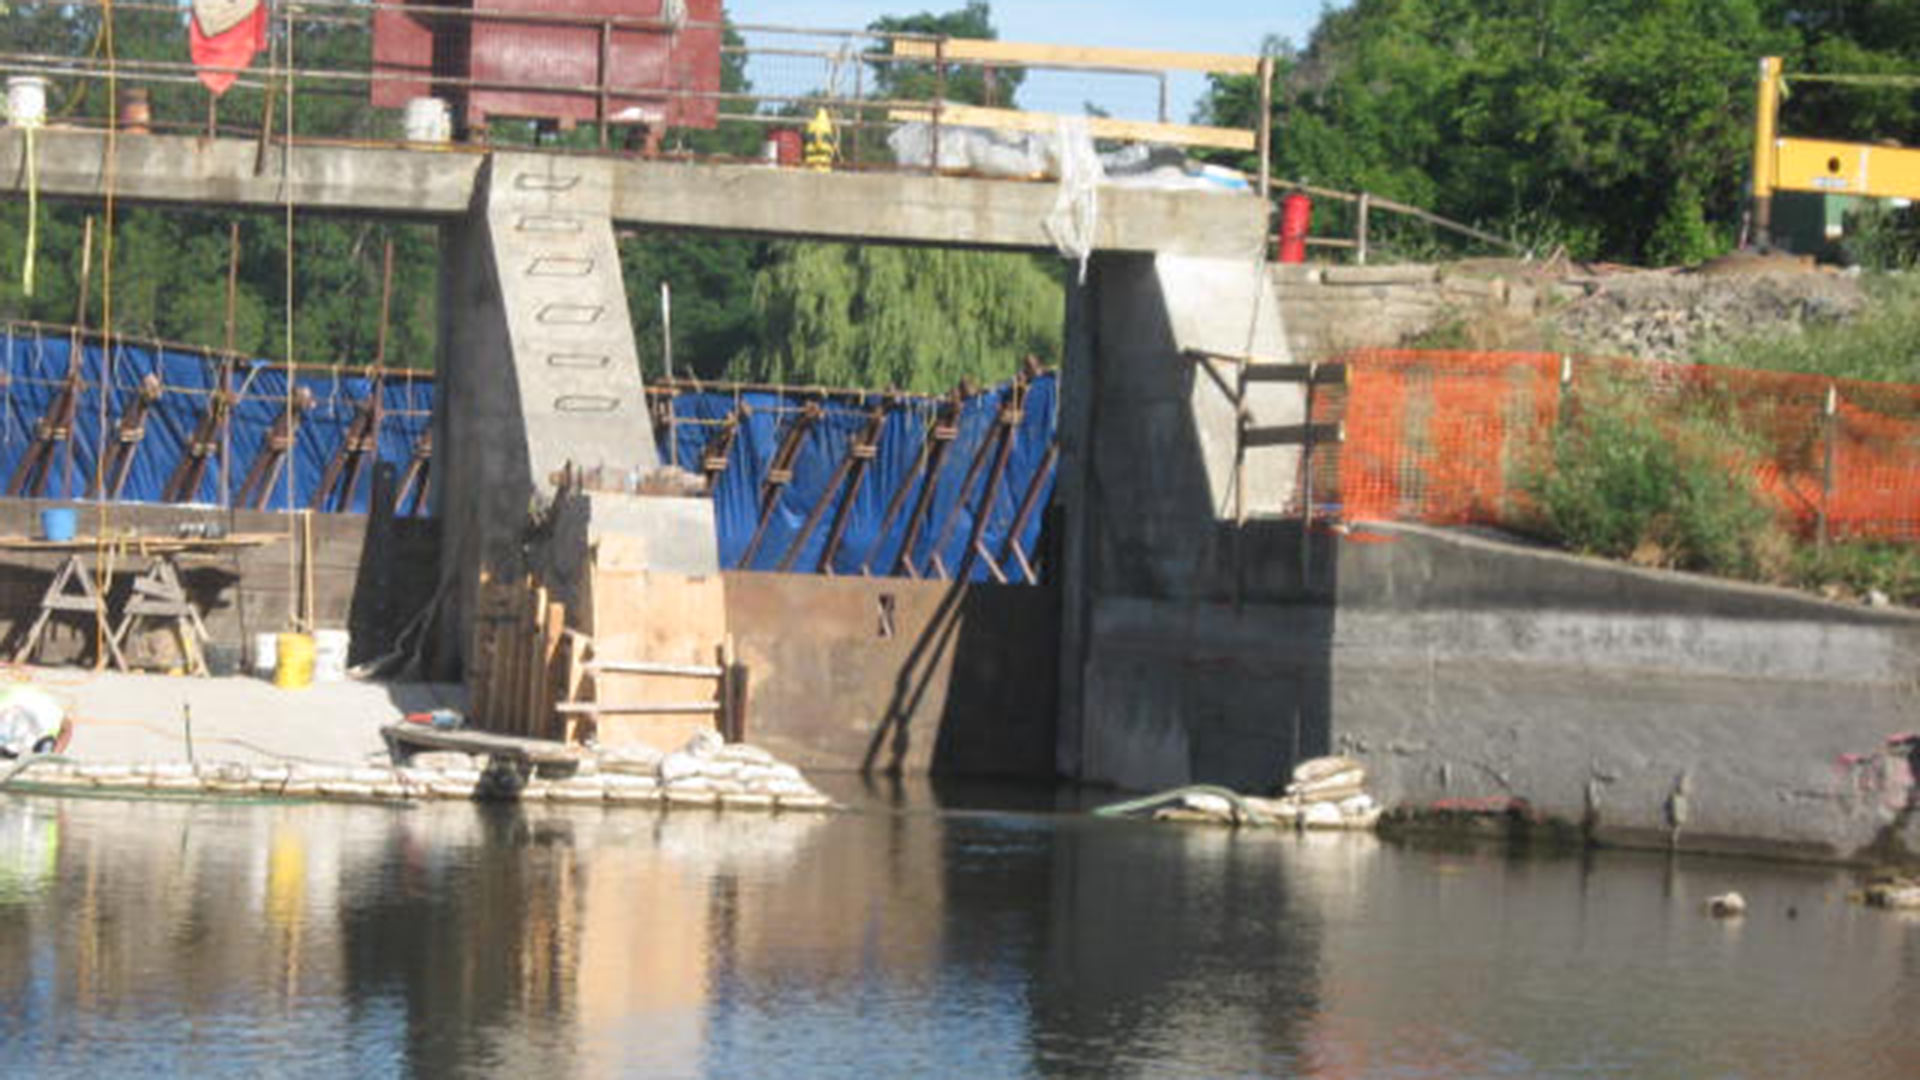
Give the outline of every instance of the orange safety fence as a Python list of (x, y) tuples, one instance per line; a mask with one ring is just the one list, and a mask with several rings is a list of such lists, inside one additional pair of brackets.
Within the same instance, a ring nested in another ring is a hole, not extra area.
[(1818, 531), (1823, 513), (1828, 534), (1837, 538), (1920, 539), (1920, 386), (1833, 379), (1820, 376), (1543, 353), (1363, 349), (1338, 358), (1349, 368), (1347, 384), (1315, 391), (1314, 420), (1344, 424), (1344, 442), (1314, 450), (1315, 513), (1352, 521), (1389, 520), (1524, 527), (1531, 521), (1527, 479), (1548, 465), (1555, 426), (1580, 406), (1583, 390), (1606, 385), (1644, 389), (1658, 416), (1686, 417), (1722, 434), (1727, 467), (1748, 471), (1757, 489), (1778, 508), (1783, 524), (1808, 537)]

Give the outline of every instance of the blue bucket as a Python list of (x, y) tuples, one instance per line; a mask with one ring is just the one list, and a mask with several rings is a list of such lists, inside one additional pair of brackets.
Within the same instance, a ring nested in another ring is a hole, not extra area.
[(43, 510), (40, 515), (43, 538), (48, 541), (71, 541), (76, 537), (77, 513), (73, 508), (49, 508)]

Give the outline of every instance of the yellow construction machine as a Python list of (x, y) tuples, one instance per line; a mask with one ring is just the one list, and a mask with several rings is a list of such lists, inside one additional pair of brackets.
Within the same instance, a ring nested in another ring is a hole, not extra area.
[[(1773, 222), (1774, 192), (1791, 191), (1873, 198), (1920, 199), (1920, 149), (1827, 140), (1779, 137), (1777, 127), (1785, 80), (1780, 57), (1765, 57), (1760, 64), (1752, 187), (1754, 240), (1763, 247), (1769, 243)], [(1882, 76), (1796, 75), (1794, 80), (1887, 85), (1920, 85), (1920, 79)]]

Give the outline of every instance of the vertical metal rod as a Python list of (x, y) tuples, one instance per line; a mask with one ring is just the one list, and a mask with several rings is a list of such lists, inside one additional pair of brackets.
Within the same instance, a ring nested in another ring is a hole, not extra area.
[(1364, 191), (1359, 194), (1357, 208), (1356, 251), (1356, 260), (1359, 265), (1367, 265), (1369, 250), (1370, 193)]
[[(74, 335), (70, 347), (68, 378), (69, 382), (68, 393), (77, 397), (78, 383), (84, 355), (84, 346), (80, 336), (85, 327), (89, 300), (93, 246), (94, 218), (90, 215), (84, 220), (81, 277)], [(77, 414), (77, 400), (70, 400), (65, 407), (67, 431), (64, 441), (66, 450), (62, 488), (63, 497), (72, 498), (74, 494), (75, 440), (74, 420)]]
[(1164, 124), (1169, 122), (1170, 111), (1169, 104), (1169, 81), (1167, 72), (1161, 71), (1157, 73), (1158, 89), (1158, 116), (1159, 122)]
[[(232, 511), (231, 472), (230, 468), (232, 448), (230, 413), (232, 402), (226, 397), (232, 392), (231, 377), (236, 341), (236, 321), (237, 287), (240, 254), (239, 219), (230, 221), (229, 238), (229, 264), (226, 297), (224, 355), (219, 371), (219, 384), (208, 407), (218, 413), (218, 432), (221, 439), (219, 484), (220, 488), (220, 504)], [(181, 493), (182, 501), (189, 501), (198, 494), (197, 490)]]
[(611, 64), (612, 25), (610, 20), (602, 20), (599, 25), (599, 51), (597, 81), (598, 94), (597, 101), (597, 113), (600, 149), (605, 150), (609, 148), (611, 115), (609, 88), (609, 79)]
[(660, 304), (663, 364), (666, 377), (671, 381), (674, 377), (671, 288), (669, 280), (662, 280), (660, 284)]
[(930, 164), (932, 173), (938, 176), (940, 169), (941, 129), (946, 87), (945, 65), (946, 39), (943, 35), (935, 43), (935, 96), (931, 113)]
[[(671, 289), (669, 281), (663, 279), (660, 284), (660, 302), (663, 366), (670, 383), (674, 376), (673, 355)], [(667, 403), (667, 412), (669, 464), (677, 467), (677, 391), (670, 390)]]
[(1825, 551), (1830, 541), (1829, 503), (1835, 491), (1836, 473), (1837, 388), (1830, 383), (1823, 403), (1822, 420), (1822, 438), (1824, 449), (1822, 496), (1818, 509), (1817, 527), (1819, 548)]
[(392, 293), (393, 275), (394, 243), (389, 234), (384, 246), (381, 293), (375, 359), (376, 366), (384, 368), (386, 361)]
[(850, 165), (856, 172), (860, 168), (862, 136), (866, 130), (866, 113), (861, 104), (864, 99), (864, 64), (857, 62), (854, 66), (855, 88), (853, 98), (855, 105), (855, 117), (857, 121), (852, 130), (848, 155)]
[(1271, 115), (1274, 62), (1272, 56), (1262, 56), (1258, 70), (1258, 87), (1257, 150), (1259, 158), (1258, 188), (1260, 197), (1264, 200), (1270, 199), (1272, 170), (1272, 126)]
[(1313, 481), (1313, 413), (1318, 362), (1310, 362), (1307, 366), (1307, 376), (1303, 391), (1304, 402), (1301, 453), (1302, 497), (1300, 543), (1300, 587), (1302, 594), (1307, 594), (1311, 584), (1311, 560), (1314, 486)]

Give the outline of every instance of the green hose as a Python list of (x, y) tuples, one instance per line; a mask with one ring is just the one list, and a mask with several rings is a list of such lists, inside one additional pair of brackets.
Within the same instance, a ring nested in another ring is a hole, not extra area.
[(13, 782), (15, 778), (34, 766), (45, 763), (66, 764), (76, 763), (75, 759), (59, 754), (30, 754), (16, 762), (4, 775), (0, 775), (0, 789), (3, 789)]
[(1134, 799), (1095, 808), (1092, 812), (1094, 816), (1113, 818), (1128, 816), (1181, 801), (1190, 794), (1206, 794), (1221, 797), (1233, 806), (1236, 823), (1274, 824), (1275, 820), (1270, 815), (1254, 810), (1239, 793), (1216, 785), (1198, 784), (1185, 786)]

